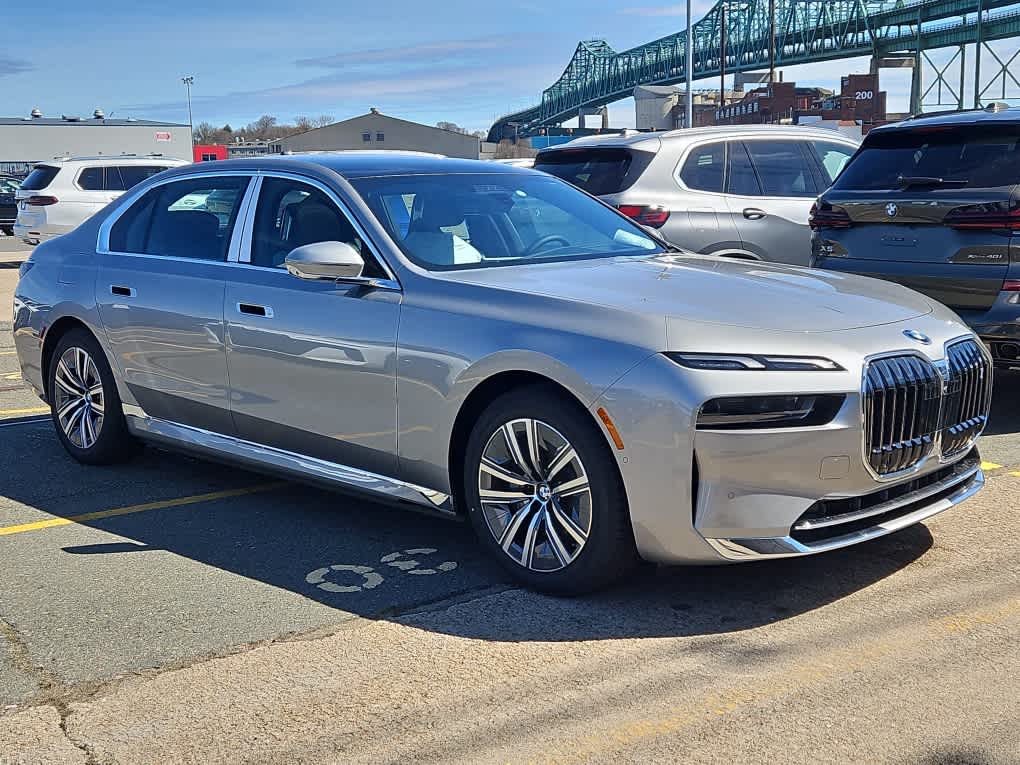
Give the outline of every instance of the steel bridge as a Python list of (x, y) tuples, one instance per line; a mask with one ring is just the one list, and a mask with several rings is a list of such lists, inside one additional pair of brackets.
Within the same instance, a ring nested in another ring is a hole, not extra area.
[[(976, 44), (977, 56), (974, 69), (973, 106), (1006, 96), (1007, 90), (1020, 87), (1013, 65), (1020, 49), (1006, 60), (987, 44), (992, 41), (1020, 37), (1020, 0), (774, 0), (774, 54), (776, 67), (871, 55), (873, 69), (883, 58), (907, 57), (905, 64), (913, 66), (911, 112), (920, 112), (927, 96), (937, 94), (939, 104), (965, 108), (964, 97), (966, 45)], [(533, 134), (542, 127), (558, 125), (589, 110), (629, 97), (637, 85), (670, 85), (687, 81), (685, 54), (686, 31), (682, 31), (619, 53), (603, 40), (581, 41), (560, 78), (543, 92), (540, 105), (500, 118), (490, 129), (489, 140)], [(693, 80), (729, 73), (767, 68), (770, 61), (770, 0), (721, 0), (693, 26)], [(928, 53), (937, 49), (948, 49), (953, 53), (948, 63), (937, 63)], [(927, 68), (930, 81), (926, 90), (922, 75)], [(989, 56), (993, 61), (981, 71)]]

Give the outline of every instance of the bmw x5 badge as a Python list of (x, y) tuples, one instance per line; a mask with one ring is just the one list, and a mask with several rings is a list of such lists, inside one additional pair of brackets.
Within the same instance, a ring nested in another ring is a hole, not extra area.
[(897, 216), (898, 212), (898, 207), (896, 203), (888, 203), (885, 209), (888, 217), (892, 218)]
[(902, 332), (907, 337), (925, 345), (931, 344), (931, 338), (919, 330), (909, 329)]

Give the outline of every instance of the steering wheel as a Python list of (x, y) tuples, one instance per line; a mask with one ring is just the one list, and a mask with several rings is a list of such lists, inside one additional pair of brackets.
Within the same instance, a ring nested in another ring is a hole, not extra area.
[(564, 246), (570, 246), (570, 242), (560, 235), (550, 234), (539, 238), (533, 242), (522, 252), (521, 257), (529, 257), (535, 255), (544, 247), (555, 242), (561, 243)]

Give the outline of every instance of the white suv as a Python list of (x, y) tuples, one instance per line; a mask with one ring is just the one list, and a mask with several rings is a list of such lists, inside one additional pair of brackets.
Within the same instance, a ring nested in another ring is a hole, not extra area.
[(183, 160), (154, 156), (119, 155), (106, 157), (75, 157), (36, 164), (15, 195), (18, 208), (13, 234), (31, 245), (69, 232), (139, 182), (166, 169), (188, 163)]

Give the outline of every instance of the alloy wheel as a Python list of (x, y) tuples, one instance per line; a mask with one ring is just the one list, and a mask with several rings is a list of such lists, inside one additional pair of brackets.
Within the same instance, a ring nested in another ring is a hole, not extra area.
[(102, 382), (97, 365), (88, 352), (76, 345), (66, 349), (58, 361), (54, 377), (54, 407), (59, 425), (70, 443), (83, 450), (91, 448), (96, 442), (103, 426), (105, 398)]
[(562, 434), (547, 423), (533, 419), (517, 419), (506, 423), (491, 436), (484, 449), (478, 471), (478, 487), (482, 513), (493, 536), (504, 552), (519, 565), (533, 571), (549, 572), (563, 569), (576, 559), (583, 549), (591, 531), (592, 517), (592, 498), (588, 475), (576, 450)]

